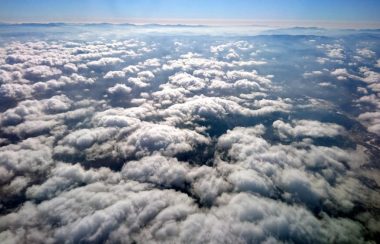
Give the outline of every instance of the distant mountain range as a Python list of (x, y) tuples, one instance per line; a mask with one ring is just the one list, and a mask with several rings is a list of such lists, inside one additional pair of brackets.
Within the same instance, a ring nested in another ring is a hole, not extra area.
[(27, 26), (34, 27), (51, 27), (72, 26), (77, 26), (75, 25), (82, 26), (94, 26), (98, 27), (105, 26), (133, 26), (140, 27), (138, 26), (149, 27), (207, 27), (207, 25), (195, 25), (173, 24), (153, 24), (155, 23), (147, 24), (143, 24), (121, 23), (69, 23), (57, 22), (54, 22), (50, 23), (0, 23), (0, 26), (24, 26), (29, 27)]
[[(61, 22), (39, 23), (10, 23), (0, 22), (0, 27), (10, 27), (14, 26), (27, 27), (54, 27), (75, 26), (98, 27), (126, 26), (133, 27), (148, 27), (153, 28), (170, 27), (174, 28), (178, 27), (185, 28), (193, 28), (216, 27), (232, 27), (230, 26), (225, 26), (221, 25), (217, 26), (211, 25), (202, 25), (180, 24), (159, 24), (155, 23), (143, 24), (121, 23), (106, 23), (108, 22), (100, 23), (65, 23)], [(326, 31), (329, 29), (318, 27), (302, 27), (297, 26), (293, 27), (273, 27), (276, 29), (268, 30), (268, 32), (279, 31), (286, 31), (299, 32), (308, 31), (319, 32)], [(362, 29), (354, 29), (344, 28), (338, 30), (345, 31), (356, 31), (358, 30), (363, 31), (376, 32), (380, 32), (380, 29), (370, 29), (366, 28)], [(258, 25), (242, 25), (241, 27), (267, 27), (269, 28), (274, 26)]]

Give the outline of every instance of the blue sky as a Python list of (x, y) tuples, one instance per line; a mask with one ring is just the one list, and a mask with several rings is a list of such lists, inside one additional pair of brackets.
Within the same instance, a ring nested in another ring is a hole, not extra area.
[(136, 19), (148, 20), (170, 19), (174, 21), (182, 19), (191, 20), (197, 19), (208, 20), (266, 20), (280, 21), (284, 20), (301, 21), (358, 22), (380, 22), (380, 0), (374, 0), (260, 0), (3, 0), (2, 0), (0, 0), (0, 21), (7, 22), (49, 22), (53, 21), (66, 22), (121, 22)]

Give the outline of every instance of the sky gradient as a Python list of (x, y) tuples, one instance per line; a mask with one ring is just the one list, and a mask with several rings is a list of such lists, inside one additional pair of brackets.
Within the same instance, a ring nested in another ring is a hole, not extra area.
[(165, 22), (180, 23), (187, 22), (202, 23), (223, 21), (230, 22), (264, 21), (275, 22), (308, 22), (312, 23), (327, 22), (372, 23), (380, 23), (380, 17), (378, 13), (380, 9), (380, 1), (376, 0), (337, 0), (333, 1), (325, 0), (314, 1), (310, 0), (287, 0), (283, 1), (271, 0), (236, 0), (232, 1), (222, 0), (175, 0), (130, 0), (126, 1), (118, 0), (64, 0), (14, 0), (10, 1), (0, 0), (1, 5), (0, 12), (0, 22), (7, 22), (132, 22)]

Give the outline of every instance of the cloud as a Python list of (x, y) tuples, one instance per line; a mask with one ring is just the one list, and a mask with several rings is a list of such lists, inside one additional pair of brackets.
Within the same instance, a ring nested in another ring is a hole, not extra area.
[[(272, 144), (268, 143), (262, 136), (265, 132), (261, 126), (255, 126), (257, 127), (247, 128), (238, 127), (221, 136), (218, 140), (217, 147), (227, 161), (239, 168), (241, 170), (246, 170), (246, 174), (256, 174), (262, 177), (249, 184), (241, 185), (244, 175), (238, 182), (236, 178), (232, 177), (233, 182), (235, 182), (237, 189), (256, 192), (266, 196), (271, 195), (282, 194), (284, 198), (291, 202), (300, 202), (308, 206), (312, 210), (316, 207), (320, 207), (328, 211), (332, 209), (338, 209), (341, 211), (350, 211), (355, 201), (361, 197), (353, 193), (352, 189), (346, 187), (354, 185), (360, 188), (366, 188), (364, 185), (358, 182), (358, 176), (351, 175), (351, 167), (357, 169), (358, 165), (365, 162), (366, 158), (360, 148), (353, 150), (346, 150), (335, 147), (330, 148), (322, 146), (315, 146), (308, 143), (304, 146), (300, 145)], [(284, 192), (272, 193), (277, 188), (281, 188)], [(346, 164), (350, 165), (349, 169)]]
[(185, 129), (179, 129), (172, 126), (161, 124), (146, 124), (135, 131), (119, 144), (120, 150), (127, 156), (131, 155), (142, 156), (151, 154), (153, 152), (161, 152), (163, 155), (172, 156), (182, 153), (189, 152), (195, 149), (196, 146), (200, 144), (208, 144), (210, 140), (206, 137), (193, 131)]
[(102, 78), (107, 79), (117, 79), (124, 78), (125, 76), (125, 72), (121, 71), (110, 71)]
[(86, 65), (91, 68), (96, 68), (111, 67), (117, 64), (119, 64), (123, 62), (123, 60), (119, 58), (105, 57), (106, 58), (102, 58), (96, 61), (92, 61), (87, 63)]
[(63, 67), (65, 71), (72, 73), (78, 72), (78, 69), (75, 64), (71, 63), (68, 63), (63, 66)]
[[(361, 232), (361, 225), (345, 219), (335, 221), (327, 218), (320, 221), (302, 208), (296, 206), (292, 207), (269, 199), (259, 198), (255, 196), (242, 193), (230, 196), (226, 194), (221, 201), (221, 207), (212, 209), (209, 214), (205, 214), (201, 213), (192, 215), (185, 221), (183, 231), (181, 234), (181, 241), (186, 242), (212, 241), (241, 243), (254, 242), (302, 241), (311, 240), (329, 241), (334, 240), (342, 241), (349, 240), (364, 241), (360, 236)], [(330, 230), (326, 226), (335, 226), (344, 233)], [(340, 225), (345, 225), (346, 228), (339, 228)]]
[(66, 190), (80, 185), (94, 183), (100, 181), (102, 181), (110, 183), (114, 183), (120, 181), (120, 175), (113, 173), (110, 169), (106, 168), (101, 168), (97, 170), (86, 170), (78, 164), (71, 165), (60, 163), (52, 170), (50, 177), (41, 185), (35, 185), (28, 188), (26, 194), (29, 199), (45, 200), (53, 198), (61, 193)]
[(324, 73), (321, 71), (314, 71), (310, 72), (305, 72), (303, 75), (303, 77), (308, 78), (312, 77), (316, 77), (321, 75)]
[(60, 155), (78, 155), (88, 152), (85, 150), (91, 149), (92, 146), (96, 146), (98, 144), (104, 143), (111, 139), (117, 132), (116, 128), (104, 128), (100, 127), (95, 129), (82, 129), (74, 131), (69, 134), (60, 140), (57, 144), (54, 149), (54, 153)]
[(178, 188), (184, 188), (187, 181), (186, 176), (189, 170), (189, 165), (184, 162), (179, 162), (177, 159), (164, 157), (158, 154), (152, 156), (148, 156), (143, 158), (138, 161), (131, 161), (125, 164), (121, 172), (123, 176), (129, 179), (138, 181), (144, 183), (151, 183), (155, 184), (159, 187)]
[(54, 76), (59, 75), (62, 73), (61, 71), (55, 68), (50, 67), (45, 65), (40, 65), (38, 66), (34, 66), (26, 69), (24, 74), (25, 78), (37, 81), (38, 79), (42, 79), (49, 78)]
[[(326, 51), (326, 55), (330, 58), (335, 59), (341, 59), (345, 58), (345, 52), (343, 48), (339, 43), (334, 43), (336, 44), (323, 44), (317, 45), (317, 47)], [(322, 61), (327, 61), (323, 59), (319, 59), (320, 62), (321, 60), (323, 64), (324, 62)]]
[[(379, 113), (379, 74), (376, 66), (377, 52), (358, 46), (361, 36), (313, 37), (313, 43), (305, 42), (305, 36), (210, 37), (186, 35), (155, 36), (144, 27), (138, 27), (138, 38), (132, 38), (134, 27), (130, 31), (86, 31), (79, 35), (51, 33), (34, 34), (29, 42), (21, 36), (4, 36), (0, 50), (0, 196), (0, 243), (75, 243), (79, 242), (120, 243), (173, 243), (212, 242), (245, 243), (350, 242), (361, 243), (373, 241), (378, 234), (380, 199), (376, 164), (380, 118)], [(335, 78), (346, 81), (337, 83)]]
[(206, 82), (199, 78), (193, 76), (187, 73), (177, 73), (174, 75), (169, 77), (169, 82), (172, 86), (177, 87), (182, 87), (190, 91), (197, 91), (201, 90), (206, 86)]
[(361, 56), (367, 58), (371, 58), (375, 56), (377, 54), (371, 50), (367, 48), (363, 48), (361, 49), (357, 49), (356, 52)]
[(227, 119), (231, 114), (237, 116), (259, 116), (275, 112), (276, 111), (286, 112), (292, 106), (281, 100), (256, 100), (253, 105), (258, 109), (250, 109), (242, 106), (234, 101), (217, 97), (195, 96), (185, 102), (186, 103), (172, 105), (163, 112), (163, 115), (168, 122), (173, 123), (177, 123), (205, 118), (212, 118)]
[(130, 93), (131, 93), (132, 89), (129, 87), (123, 84), (116, 84), (115, 86), (108, 88), (108, 92), (112, 95), (118, 96), (127, 95)]
[(29, 85), (19, 84), (2, 84), (0, 87), (0, 95), (3, 97), (9, 98), (13, 100), (21, 100), (26, 98), (31, 97), (31, 92), (32, 94), (33, 90)]
[(44, 175), (48, 170), (50, 166), (54, 163), (51, 150), (52, 141), (43, 137), (39, 137), (27, 139), (17, 144), (3, 146), (0, 151), (0, 162), (2, 166), (2, 174), (6, 176), (9, 180), (2, 182), (2, 187), (4, 187), (1, 191), (4, 197), (1, 201), (2, 204), (9, 204), (8, 201), (12, 202), (15, 197), (20, 197), (24, 189), (29, 186), (30, 183), (41, 179), (40, 177)]
[(339, 68), (341, 69), (336, 69), (330, 73), (332, 74), (330, 75), (336, 76), (338, 80), (345, 80), (351, 76), (348, 72), (346, 68)]
[(277, 131), (282, 138), (287, 138), (288, 136), (295, 137), (310, 137), (314, 138), (323, 137), (328, 137), (343, 136), (347, 133), (345, 129), (341, 126), (333, 123), (322, 123), (318, 121), (304, 120), (294, 121), (290, 124), (284, 122), (280, 120), (273, 121), (273, 126)]
[(379, 135), (380, 133), (380, 128), (379, 124), (380, 120), (380, 112), (365, 112), (367, 113), (360, 114), (358, 118), (363, 124), (367, 126), (368, 131)]
[(344, 58), (344, 53), (343, 49), (337, 48), (333, 49), (328, 50), (327, 56), (331, 58), (341, 59)]

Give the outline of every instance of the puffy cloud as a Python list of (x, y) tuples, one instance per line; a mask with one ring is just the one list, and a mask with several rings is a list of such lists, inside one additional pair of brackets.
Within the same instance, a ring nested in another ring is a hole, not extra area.
[(361, 80), (366, 83), (367, 83), (367, 87), (365, 95), (359, 98), (356, 102), (361, 103), (366, 103), (374, 105), (374, 110), (365, 111), (364, 113), (359, 114), (358, 119), (364, 126), (366, 126), (368, 131), (374, 133), (378, 135), (380, 134), (378, 122), (379, 122), (378, 110), (380, 107), (380, 99), (378, 93), (368, 95), (368, 90), (372, 92), (380, 92), (380, 74), (374, 71), (373, 71), (366, 67), (360, 67), (360, 71), (363, 76), (357, 78)]
[(322, 137), (326, 137), (345, 136), (346, 132), (345, 128), (341, 126), (334, 123), (323, 123), (318, 121), (304, 120), (292, 121), (291, 125), (280, 120), (273, 121), (273, 126), (277, 131), (282, 138), (287, 138), (288, 136), (295, 137), (311, 137), (315, 138)]
[(368, 131), (380, 135), (380, 125), (379, 127), (380, 121), (380, 112), (366, 112), (364, 113), (359, 115), (358, 119), (365, 125), (367, 126)]
[(58, 96), (54, 96), (48, 99), (36, 100), (26, 100), (21, 102), (14, 108), (9, 109), (0, 115), (0, 123), (2, 126), (1, 131), (9, 136), (16, 136), (20, 138), (24, 138), (36, 136), (48, 133), (59, 134), (62, 129), (64, 129), (62, 114), (71, 108), (72, 101), (64, 95), (60, 95)]
[(61, 71), (55, 68), (50, 67), (45, 65), (41, 65), (39, 66), (34, 66), (26, 69), (25, 72), (24, 76), (28, 79), (30, 79), (35, 80), (48, 78), (59, 75), (62, 73)]
[(95, 114), (92, 120), (93, 122), (96, 126), (105, 127), (127, 127), (136, 125), (141, 122), (139, 119), (132, 117), (127, 116), (128, 112), (128, 111), (117, 110), (115, 109), (113, 110), (107, 110), (103, 112), (99, 112)]
[[(373, 83), (379, 83), (380, 81), (380, 74), (374, 71), (371, 71), (369, 68), (365, 67), (361, 67), (360, 70), (364, 77), (361, 78), (361, 80), (365, 82), (370, 84)], [(377, 90), (373, 89), (376, 91), (379, 91)], [(370, 88), (372, 87), (370, 86), (369, 86)]]
[(131, 93), (132, 89), (124, 84), (116, 84), (115, 86), (108, 88), (108, 92), (113, 95), (129, 95), (127, 94)]
[(8, 83), (6, 84), (2, 84), (0, 87), (0, 95), (3, 97), (9, 98), (13, 100), (21, 100), (26, 98), (31, 97), (31, 93), (33, 92), (33, 87), (32, 89), (29, 85), (23, 84), (12, 84)]
[(86, 65), (91, 68), (98, 68), (111, 67), (117, 64), (119, 64), (123, 62), (123, 60), (119, 58), (105, 57), (106, 58), (102, 58), (96, 61), (92, 61), (87, 63)]
[[(81, 187), (77, 187), (39, 205), (28, 202), (16, 213), (1, 217), (0, 229), (4, 231), (5, 223), (16, 232), (2, 232), (2, 239), (9, 241), (20, 237), (31, 242), (45, 241), (54, 242), (68, 241), (72, 242), (85, 241), (100, 241), (109, 239), (111, 241), (125, 241), (126, 236), (130, 241), (135, 240), (142, 241), (146, 238), (167, 240), (177, 233), (164, 237), (165, 229), (170, 228), (171, 221), (178, 222), (192, 212), (194, 208), (191, 200), (183, 194), (179, 194), (174, 191), (150, 190), (146, 187), (130, 182), (124, 185), (109, 185), (101, 183), (95, 183)], [(34, 235), (27, 234), (22, 227), (27, 225), (33, 225)], [(145, 234), (139, 232), (139, 228), (149, 225), (152, 229)], [(60, 224), (57, 228), (49, 224), (55, 220)], [(113, 191), (118, 191), (118, 195), (113, 195)], [(81, 211), (84, 206), (87, 210)], [(17, 237), (14, 233), (19, 233)], [(45, 218), (41, 219), (42, 214)]]
[(49, 113), (57, 113), (66, 111), (70, 109), (72, 102), (69, 98), (64, 95), (59, 95), (61, 96), (55, 96), (45, 100), (42, 100), (43, 108), (43, 110)]
[(316, 63), (317, 62), (321, 64), (324, 64), (328, 61), (330, 60), (327, 58), (319, 57), (316, 59)]
[(165, 71), (169, 71), (173, 70), (180, 71), (189, 72), (194, 70), (203, 68), (203, 69), (207, 68), (220, 69), (230, 67), (230, 63), (228, 62), (220, 61), (213, 59), (202, 58), (200, 55), (196, 55), (192, 53), (188, 55), (182, 55), (180, 59), (174, 60), (170, 60), (165, 64), (161, 67)]
[(129, 179), (138, 181), (144, 183), (152, 183), (158, 185), (159, 187), (178, 188), (184, 188), (187, 181), (186, 176), (189, 170), (189, 166), (183, 162), (179, 162), (177, 159), (164, 157), (156, 153), (155, 155), (142, 158), (138, 161), (130, 161), (125, 164), (121, 172), (123, 176)]
[[(345, 57), (345, 53), (343, 48), (341, 44), (337, 43), (333, 43), (335, 44), (321, 44), (316, 47), (322, 49), (326, 51), (326, 55), (330, 58), (335, 59), (342, 59)], [(322, 59), (321, 59), (320, 61), (326, 61)]]
[(208, 144), (210, 139), (194, 131), (186, 129), (179, 129), (172, 126), (161, 124), (145, 124), (135, 131), (125, 139), (125, 141), (120, 142), (118, 146), (121, 151), (128, 156), (131, 155), (141, 156), (148, 155), (153, 152), (159, 152), (164, 155), (173, 156), (179, 154), (193, 151), (197, 145)]
[(95, 143), (96, 144), (102, 143), (107, 141), (114, 136), (118, 131), (114, 128), (104, 128), (100, 127), (96, 129), (82, 129), (74, 131), (69, 134), (60, 140), (57, 145), (54, 149), (54, 153), (64, 155), (79, 155), (82, 151), (92, 147)]
[[(225, 195), (220, 203), (221, 207), (211, 209), (210, 213), (205, 213), (194, 214), (187, 218), (183, 225), (183, 230), (180, 237), (182, 242), (198, 242), (203, 241), (210, 242), (214, 241), (221, 242), (248, 243), (246, 242), (299, 242), (317, 240), (323, 242), (328, 242), (333, 240), (342, 241), (354, 240), (358, 242), (362, 242), (362, 226), (359, 224), (346, 219), (336, 220), (325, 218), (320, 221), (306, 210), (301, 207), (291, 206), (268, 199), (262, 198), (247, 194), (242, 193), (235, 195)], [(338, 226), (344, 226), (342, 229)]]
[[(4, 146), (0, 149), (0, 162), (2, 166), (1, 169), (2, 175), (7, 177), (6, 181), (1, 182), (2, 188), (1, 192), (4, 197), (1, 201), (2, 204), (8, 204), (13, 202), (15, 197), (20, 197), (23, 191), (30, 183), (41, 179), (48, 170), (54, 163), (51, 150), (52, 142), (51, 140), (41, 137), (27, 139), (17, 144), (15, 144)], [(18, 204), (16, 200), (14, 204)]]
[[(281, 194), (286, 201), (303, 203), (311, 209), (321, 208), (327, 211), (350, 211), (354, 205), (354, 202), (364, 196), (352, 189), (352, 185), (365, 195), (371, 190), (359, 181), (360, 176), (350, 169), (358, 170), (359, 165), (365, 163), (367, 158), (362, 149), (351, 150), (334, 147), (314, 146), (309, 143), (296, 145), (272, 145), (261, 136), (265, 134), (261, 125), (251, 128), (236, 128), (219, 137), (217, 146), (224, 157), (235, 166), (220, 166), (248, 171), (244, 174), (259, 175), (250, 182), (245, 179), (244, 175), (238, 178), (234, 176), (239, 170), (231, 174), (230, 179), (235, 185), (236, 189), (255, 192), (264, 196)], [(378, 198), (378, 194), (372, 191), (373, 197)], [(371, 204), (368, 202), (360, 201), (364, 204)], [(281, 189), (279, 193), (273, 189)]]
[(252, 117), (264, 115), (278, 111), (281, 112), (287, 112), (291, 106), (282, 100), (256, 100), (253, 105), (258, 109), (252, 109), (242, 106), (234, 101), (217, 97), (195, 96), (185, 102), (185, 103), (173, 105), (163, 111), (163, 115), (168, 122), (173, 123), (180, 123), (186, 121), (190, 121), (205, 118), (211, 118), (228, 119), (230, 115)]
[(142, 79), (137, 77), (130, 77), (129, 79), (128, 77), (128, 82), (133, 85), (140, 88), (144, 88), (149, 86), (149, 84), (144, 81), (146, 79)]
[(240, 70), (238, 71), (231, 71), (227, 72), (227, 76), (228, 78), (233, 80), (246, 79), (250, 80), (255, 81), (261, 85), (265, 87), (266, 87), (270, 86), (271, 82), (267, 77), (263, 77), (258, 75), (257, 71), (254, 70), (250, 72)]
[(330, 73), (332, 74), (330, 75), (336, 76), (338, 80), (345, 80), (349, 77), (351, 76), (348, 72), (346, 68), (338, 68), (340, 69), (336, 69)]
[(175, 87), (182, 87), (190, 91), (198, 91), (202, 89), (206, 86), (206, 82), (199, 78), (193, 76), (187, 73), (177, 73), (174, 75), (169, 77), (169, 83)]
[(137, 73), (137, 77), (132, 77), (128, 78), (128, 82), (137, 87), (142, 88), (147, 87), (150, 85), (150, 81), (152, 81), (152, 79), (156, 76), (150, 71), (142, 71)]
[(124, 78), (125, 76), (125, 72), (121, 71), (110, 71), (102, 78), (107, 79), (117, 79)]
[(367, 58), (371, 58), (375, 56), (377, 54), (371, 50), (367, 48), (363, 48), (361, 49), (357, 49), (356, 52), (361, 56)]
[(64, 70), (69, 72), (74, 73), (78, 71), (78, 69), (75, 64), (71, 63), (68, 63), (63, 66)]
[(333, 49), (328, 50), (327, 56), (331, 58), (341, 59), (344, 58), (344, 53), (343, 49), (337, 48)]
[(106, 168), (102, 168), (95, 170), (86, 170), (78, 164), (72, 165), (61, 163), (59, 163), (51, 172), (50, 176), (43, 184), (39, 185), (34, 185), (28, 188), (26, 194), (29, 199), (33, 199), (44, 200), (53, 198), (61, 193), (61, 192), (74, 187), (85, 184), (90, 184), (99, 181), (103, 181), (109, 183), (118, 182), (121, 176), (116, 173), (112, 173), (110, 169)]
[(15, 126), (7, 126), (9, 127), (3, 129), (3, 132), (10, 134), (16, 135), (21, 138), (25, 138), (44, 134), (49, 132), (56, 126), (60, 124), (61, 123), (54, 120), (39, 120), (37, 119), (35, 120), (26, 121), (22, 123)]
[(174, 88), (166, 86), (162, 89), (162, 90), (154, 92), (152, 94), (153, 99), (158, 101), (158, 105), (161, 106), (172, 105), (175, 103), (182, 103), (186, 100), (186, 96), (190, 93), (187, 89), (183, 88)]

